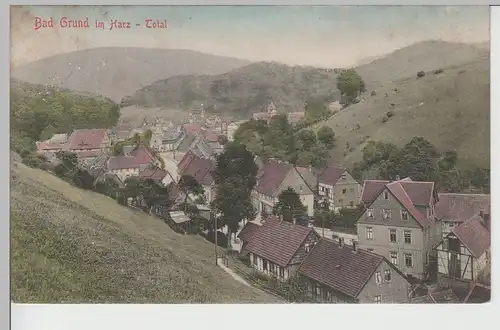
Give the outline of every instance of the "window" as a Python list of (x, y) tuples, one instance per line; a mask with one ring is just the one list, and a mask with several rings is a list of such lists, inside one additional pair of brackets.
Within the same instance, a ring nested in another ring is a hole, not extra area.
[(366, 239), (369, 240), (373, 240), (373, 228), (369, 227), (367, 227), (366, 230)]
[(272, 263), (269, 264), (270, 272), (273, 274), (275, 274), (275, 265)]
[(411, 253), (406, 253), (404, 254), (405, 256), (405, 266), (410, 268), (413, 267), (413, 257)]
[(346, 194), (347, 190), (346, 189), (342, 189), (342, 194)]
[(384, 220), (386, 220), (390, 219), (391, 215), (391, 210), (389, 209), (382, 209), (382, 216)]
[(404, 233), (404, 240), (406, 244), (411, 244), (412, 242), (412, 238), (411, 231), (409, 230), (405, 230)]
[(346, 174), (342, 174), (341, 178), (344, 179), (346, 179)]
[(267, 260), (263, 260), (263, 270), (266, 271), (268, 270), (268, 265)]
[(390, 282), (391, 280), (391, 269), (386, 269), (384, 272), (384, 279), (386, 282)]
[(377, 284), (380, 284), (382, 281), (382, 277), (380, 271), (377, 271), (375, 274), (375, 280)]
[(397, 242), (396, 235), (396, 231), (395, 229), (391, 229), (389, 230), (390, 236), (390, 241), (391, 243), (395, 243)]
[(377, 296), (375, 296), (374, 299), (374, 303), (379, 304), (381, 303), (381, 296), (379, 295)]
[(319, 284), (316, 284), (315, 288), (315, 292), (317, 296), (318, 295), (319, 296), (321, 292), (321, 289)]
[(283, 267), (279, 267), (279, 276), (282, 280), (284, 277), (284, 269)]
[(326, 301), (328, 302), (332, 302), (332, 296), (330, 291), (326, 291)]
[(427, 265), (429, 261), (429, 255), (427, 251), (425, 254), (425, 265)]
[(350, 192), (354, 192), (354, 188), (350, 188), (350, 190), (349, 188)]
[(257, 264), (257, 257), (254, 253), (252, 256), (254, 266), (255, 265)]
[(384, 193), (384, 199), (387, 200), (389, 199), (389, 194), (387, 190), (385, 191), (384, 191), (383, 195)]
[(325, 190), (324, 186), (320, 186), (320, 189), (323, 193)]
[(349, 203), (350, 207), (353, 207), (354, 205), (354, 201), (350, 201)]
[(370, 208), (371, 209), (367, 209), (367, 216), (373, 218), (374, 214), (374, 210)]
[(391, 262), (392, 264), (397, 265), (398, 263), (398, 259), (397, 252), (390, 252), (390, 256)]
[(339, 204), (342, 205), (343, 205), (342, 202), (343, 204), (343, 199), (339, 199)]
[(454, 223), (450, 222), (449, 221), (448, 225), (451, 229), (452, 228), (454, 227)]
[(306, 253), (310, 252), (311, 247), (309, 243), (305, 243), (305, 251)]
[(374, 250), (370, 248), (368, 248), (367, 251), (369, 252), (373, 252)]
[(408, 212), (406, 210), (402, 210), (401, 212), (401, 216), (402, 220), (406, 220), (404, 221), (408, 220)]

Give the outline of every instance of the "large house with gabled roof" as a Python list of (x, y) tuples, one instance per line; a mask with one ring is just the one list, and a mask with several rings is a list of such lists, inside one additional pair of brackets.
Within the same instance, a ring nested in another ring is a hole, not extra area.
[(245, 247), (245, 251), (249, 254), (251, 267), (264, 274), (276, 277), (279, 281), (285, 281), (295, 276), (297, 270), (300, 265), (314, 246), (319, 241), (319, 235), (311, 228), (293, 224), (286, 222), (274, 217), (269, 217), (258, 229), (254, 231)]
[(252, 198), (254, 206), (259, 213), (263, 213), (271, 214), (274, 206), (278, 201), (279, 194), (290, 187), (298, 194), (302, 203), (307, 209), (307, 216), (314, 216), (314, 198), (316, 187), (310, 185), (315, 183), (315, 178), (307, 169), (297, 167), (289, 163), (273, 159), (271, 159), (261, 164), (257, 176), (257, 182), (252, 193)]
[(398, 181), (365, 180), (361, 200), (365, 207), (364, 211), (357, 221), (357, 230), (360, 248), (382, 255), (395, 265), (403, 273), (423, 280), (429, 273), (430, 265), (435, 264), (436, 253), (433, 247), (441, 240), (441, 224), (435, 219), (434, 207), (438, 199), (433, 182), (424, 182), (412, 181), (409, 177)]
[(383, 256), (357, 248), (357, 244), (347, 245), (341, 239), (336, 242), (329, 239), (321, 238), (304, 260), (298, 269), (298, 275), (304, 284), (306, 293), (305, 295), (306, 301), (320, 303), (400, 303), (407, 302), (410, 296), (410, 284), (405, 276), (397, 268)]
[(316, 171), (318, 190), (318, 196), (328, 202), (329, 208), (334, 211), (336, 211), (344, 207), (353, 208), (358, 205), (362, 188), (361, 186), (345, 167), (329, 165)]
[(190, 176), (194, 178), (203, 188), (205, 192), (205, 199), (208, 205), (214, 200), (215, 196), (215, 183), (212, 174), (213, 170), (215, 170), (216, 164), (213, 160), (200, 157), (192, 151), (188, 151), (178, 164), (178, 170), (179, 180), (184, 175)]

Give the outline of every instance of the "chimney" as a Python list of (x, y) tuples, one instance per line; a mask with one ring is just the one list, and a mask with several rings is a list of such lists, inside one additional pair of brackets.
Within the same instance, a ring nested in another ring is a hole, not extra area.
[(292, 217), (292, 224), (295, 225), (296, 225), (297, 222), (296, 217)]
[(358, 246), (357, 248), (358, 242), (354, 240), (352, 241), (353, 251), (355, 253), (356, 253), (358, 248)]
[(491, 228), (490, 215), (489, 213), (486, 213), (482, 211), (480, 213), (485, 223), (485, 226), (488, 231), (491, 232)]
[(339, 238), (338, 242), (339, 240), (339, 248), (342, 248), (344, 245), (344, 238), (340, 237)]

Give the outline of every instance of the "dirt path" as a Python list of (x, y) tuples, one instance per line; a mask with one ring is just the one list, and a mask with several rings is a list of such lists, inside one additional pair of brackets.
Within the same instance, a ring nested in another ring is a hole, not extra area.
[(223, 261), (220, 257), (218, 260), (218, 264), (219, 266), (236, 280), (241, 283), (251, 287), (252, 286), (248, 283), (241, 277), (232, 270), (227, 267), (223, 264)]

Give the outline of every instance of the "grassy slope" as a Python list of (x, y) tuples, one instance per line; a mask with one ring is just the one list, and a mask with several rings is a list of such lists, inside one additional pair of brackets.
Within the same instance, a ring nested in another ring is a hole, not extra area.
[[(369, 139), (391, 142), (401, 146), (415, 136), (423, 136), (442, 150), (454, 149), (458, 152), (460, 161), (465, 165), (489, 166), (490, 133), (489, 128), (489, 98), (489, 59), (485, 58), (468, 64), (446, 69), (438, 76), (429, 71), (426, 76), (417, 80), (415, 76), (384, 85), (376, 90), (377, 96), (365, 95), (365, 102), (348, 107), (331, 118), (325, 123), (334, 129), (338, 142), (332, 156), (334, 163), (344, 163), (348, 165), (360, 159), (361, 154), (360, 150)], [(346, 141), (357, 150), (344, 157)], [(390, 109), (395, 115), (387, 122), (382, 124), (382, 118)], [(358, 122), (361, 128), (357, 130), (352, 130)], [(391, 110), (390, 103), (395, 103), (395, 108)], [(325, 124), (320, 122), (317, 127)], [(389, 94), (386, 99), (384, 93)], [(393, 92), (396, 87), (398, 92)]]
[(278, 302), (276, 298), (238, 283), (222, 270), (214, 265), (213, 246), (200, 238), (176, 234), (159, 219), (127, 209), (108, 198), (98, 194), (77, 189), (47, 173), (20, 165), (11, 169), (15, 176), (11, 184), (11, 297), (14, 302), (31, 303), (114, 303), (261, 303)]

